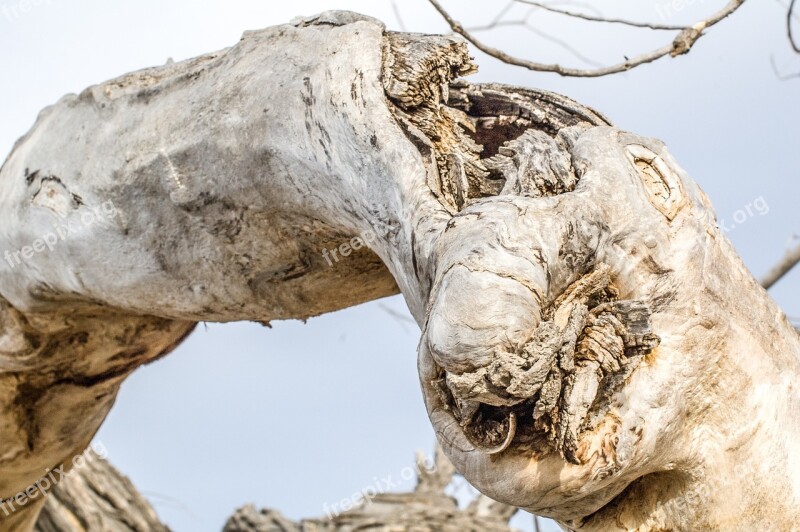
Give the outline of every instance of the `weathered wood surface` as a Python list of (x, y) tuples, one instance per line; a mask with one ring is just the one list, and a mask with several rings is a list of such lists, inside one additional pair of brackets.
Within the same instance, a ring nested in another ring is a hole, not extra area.
[[(245, 35), (235, 47), (193, 60), (139, 72), (88, 89), (46, 110), (0, 169), (0, 252), (9, 251), (0, 264), (0, 498), (12, 497), (36, 481), (44, 470), (81, 453), (108, 412), (121, 381), (135, 368), (169, 352), (200, 320), (271, 320), (312, 316), (401, 291), (423, 331), (419, 360), (422, 389), (438, 439), (458, 470), (485, 495), (550, 517), (575, 530), (738, 529), (791, 529), (800, 517), (800, 463), (795, 459), (798, 436), (798, 335), (769, 296), (759, 287), (717, 227), (710, 202), (659, 141), (619, 130), (598, 113), (558, 95), (499, 85), (474, 86), (456, 79), (475, 70), (462, 43), (449, 37), (388, 33), (379, 22), (352, 13), (332, 13)], [(33, 505), (12, 517), (31, 525), (38, 509)], [(0, 521), (0, 530), (21, 530), (22, 522)], [(371, 234), (367, 248), (353, 238)]]
[(369, 500), (362, 499), (356, 508), (342, 513), (331, 512), (327, 517), (293, 522), (274, 509), (257, 510), (251, 505), (238, 509), (227, 523), (223, 532), (353, 532), (365, 530), (384, 532), (412, 530), (416, 532), (512, 532), (507, 522), (517, 512), (516, 508), (498, 503), (484, 496), (480, 496), (461, 509), (454, 498), (445, 494), (445, 490), (453, 480), (454, 468), (447, 458), (437, 450), (434, 469), (422, 459), (417, 460), (418, 483), (414, 491), (406, 493), (380, 493), (369, 496)]
[(128, 479), (115, 470), (105, 459), (97, 457), (86, 461), (84, 466), (77, 468), (46, 497), (43, 509), (36, 523), (35, 532), (169, 532), (168, 528), (160, 522), (154, 510)]
[[(508, 522), (518, 509), (491, 500), (484, 496), (477, 497), (464, 508), (459, 508), (456, 500), (444, 492), (453, 481), (455, 469), (438, 448), (434, 460), (430, 461), (419, 455), (416, 464), (417, 485), (412, 492), (391, 493), (366, 490), (363, 498), (353, 502), (355, 508), (344, 511), (339, 508), (329, 510), (329, 515), (297, 522), (289, 520), (276, 510), (269, 509), (257, 510), (252, 504), (238, 509), (225, 524), (224, 532), (350, 532), (367, 528), (376, 532), (400, 530), (470, 532), (511, 532)], [(93, 457), (74, 470), (48, 495), (35, 527), (35, 532), (168, 532), (168, 528), (159, 521), (153, 509), (130, 482), (101, 457)]]

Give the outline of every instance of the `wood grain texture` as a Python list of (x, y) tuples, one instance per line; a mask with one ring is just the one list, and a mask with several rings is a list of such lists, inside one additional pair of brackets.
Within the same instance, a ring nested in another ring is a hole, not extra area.
[[(419, 353), (420, 381), (429, 416), (444, 451), (461, 474), (493, 500), (552, 517), (571, 530), (754, 529), (790, 530), (800, 518), (800, 463), (796, 457), (800, 338), (785, 316), (752, 277), (716, 225), (710, 201), (659, 141), (619, 130), (602, 115), (565, 97), (532, 89), (468, 83), (457, 78), (475, 70), (464, 43), (452, 37), (388, 33), (380, 22), (352, 13), (332, 12), (247, 34), (232, 48), (188, 61), (136, 72), (66, 97), (43, 112), (0, 169), (0, 252), (11, 252), (0, 261), (0, 499), (9, 499), (38, 480), (42, 471), (80, 454), (104, 419), (122, 382), (135, 368), (168, 353), (201, 321), (301, 319), (401, 292), (423, 332)], [(40, 508), (35, 503), (0, 523), (0, 531), (30, 529)], [(373, 234), (367, 246), (356, 246), (353, 238)]]
[(354, 532), (364, 530), (379, 532), (389, 532), (407, 530), (418, 532), (512, 532), (508, 522), (516, 512), (516, 508), (496, 502), (484, 496), (477, 497), (464, 508), (459, 508), (457, 501), (444, 492), (451, 483), (455, 472), (452, 465), (438, 449), (433, 469), (418, 458), (417, 469), (418, 479), (416, 488), (412, 492), (394, 493), (379, 493), (366, 500), (362, 500), (354, 509), (330, 515), (326, 518), (310, 519), (294, 522), (286, 518), (276, 510), (266, 509), (258, 510), (250, 504), (236, 511), (226, 524), (223, 532)]
[(97, 457), (86, 461), (83, 467), (76, 469), (48, 495), (35, 527), (35, 532), (169, 532), (168, 528), (161, 523), (152, 507), (127, 478), (122, 475), (104, 459)]

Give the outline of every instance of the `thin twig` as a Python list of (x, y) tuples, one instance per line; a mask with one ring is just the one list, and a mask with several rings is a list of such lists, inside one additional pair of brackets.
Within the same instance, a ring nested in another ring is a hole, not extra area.
[(795, 73), (791, 74), (785, 74), (781, 72), (775, 60), (774, 56), (771, 56), (770, 59), (772, 68), (775, 75), (780, 81), (784, 81), (796, 78), (800, 78), (800, 72)]
[(515, 2), (514, 0), (510, 0), (504, 8), (500, 11), (489, 25), (497, 25), (509, 11), (513, 8)]
[(635, 67), (655, 61), (669, 55), (673, 57), (688, 53), (697, 40), (703, 35), (704, 30), (708, 29), (729, 16), (743, 5), (746, 0), (732, 0), (722, 9), (707, 19), (701, 21), (681, 31), (672, 43), (611, 66), (593, 69), (580, 69), (565, 67), (559, 64), (546, 64), (519, 58), (510, 55), (501, 50), (489, 46), (476, 38), (448, 13), (437, 0), (428, 0), (447, 22), (453, 31), (466, 39), (483, 52), (508, 64), (522, 67), (535, 71), (556, 73), (563, 76), (578, 77), (598, 77), (627, 71)]
[(404, 32), (407, 31), (401, 14), (398, 6), (395, 0), (391, 0), (391, 5), (398, 23), (399, 28)]
[(795, 52), (800, 53), (800, 46), (794, 39), (792, 27), (792, 21), (794, 10), (796, 4), (796, 0), (791, 0), (788, 10), (787, 17), (787, 32), (790, 43), (792, 47)]
[(571, 11), (553, 7), (547, 4), (532, 0), (515, 0), (516, 2), (537, 7), (547, 11), (575, 18), (596, 22), (620, 24), (639, 28), (643, 28), (655, 30), (663, 30), (678, 31), (687, 29), (687, 26), (677, 25), (667, 25), (644, 22), (636, 22), (623, 19), (609, 18)]
[(530, 24), (527, 20), (496, 20), (486, 25), (467, 28), (466, 31), (471, 33), (485, 31), (489, 31), (501, 27), (524, 27), (541, 38), (550, 42), (562, 48), (584, 63), (597, 67), (601, 67), (600, 63), (584, 55), (578, 50), (565, 41), (536, 28)]
[(465, 30), (471, 32), (476, 32), (489, 31), (498, 28), (502, 27), (519, 26), (527, 26), (527, 22), (524, 20), (501, 20), (497, 21), (493, 21), (487, 24), (479, 26), (471, 26)]
[(507, 20), (503, 20), (503, 18), (514, 6), (517, 0), (510, 0), (503, 8), (490, 22), (480, 26), (473, 26), (465, 30), (471, 32), (486, 31), (505, 26), (525, 26), (533, 10), (531, 9), (525, 17), (521, 19)]
[(543, 39), (552, 42), (569, 52), (577, 58), (587, 64), (598, 68), (602, 67), (602, 64), (584, 55), (578, 50), (572, 46), (566, 41), (562, 40), (528, 24), (525, 25), (529, 30)]
[(596, 16), (601, 17), (603, 16), (603, 13), (598, 9), (590, 2), (582, 2), (567, 0), (557, 1), (553, 0), (555, 1), (550, 2), (550, 6), (559, 5), (564, 5), (583, 8), (585, 10), (593, 12)]
[(771, 269), (767, 273), (761, 280), (761, 284), (765, 289), (769, 289), (783, 277), (796, 265), (800, 262), (800, 245), (799, 245), (787, 252), (785, 256)]
[(400, 324), (404, 331), (409, 331), (404, 322), (418, 326), (417, 322), (409, 316), (395, 310), (382, 303), (377, 304), (382, 310), (388, 314), (393, 318)]

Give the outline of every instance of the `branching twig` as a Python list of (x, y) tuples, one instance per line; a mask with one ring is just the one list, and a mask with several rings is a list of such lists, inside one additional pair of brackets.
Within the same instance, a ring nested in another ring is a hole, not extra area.
[(528, 20), (530, 13), (523, 20), (500, 20), (505, 11), (488, 24), (481, 26), (476, 26), (465, 29), (471, 33), (492, 30), (501, 27), (521, 26), (526, 28), (543, 39), (553, 43), (570, 53), (578, 59), (590, 65), (598, 67), (601, 66), (598, 62), (591, 59), (584, 55), (578, 50), (565, 41), (536, 28), (531, 25)]
[(562, 48), (570, 53), (578, 59), (589, 65), (599, 68), (602, 66), (599, 62), (587, 57), (574, 47), (569, 44), (568, 42), (551, 35), (537, 28), (533, 27), (529, 24), (526, 24), (529, 30), (543, 39), (551, 42)]
[(514, 7), (515, 1), (511, 0), (496, 16), (493, 20), (488, 26), (493, 26), (499, 24), (504, 16)]
[(447, 22), (453, 31), (462, 36), (483, 52), (510, 65), (520, 66), (535, 71), (556, 73), (563, 76), (580, 77), (598, 77), (626, 71), (638, 66), (655, 61), (669, 55), (673, 57), (688, 53), (698, 39), (702, 36), (704, 31), (729, 16), (743, 5), (746, 0), (730, 0), (725, 7), (710, 17), (682, 30), (672, 43), (614, 65), (593, 69), (581, 69), (565, 67), (559, 64), (547, 64), (519, 58), (510, 55), (501, 50), (492, 47), (477, 39), (447, 12), (437, 0), (428, 0)]
[(391, 5), (398, 23), (400, 30), (405, 32), (407, 30), (398, 6), (395, 0), (391, 0)]
[(636, 22), (623, 19), (609, 18), (571, 11), (553, 7), (544, 3), (532, 0), (515, 0), (516, 2), (537, 7), (547, 11), (563, 15), (588, 21), (620, 24), (639, 28), (643, 28), (655, 30), (676, 30), (678, 31), (687, 29), (687, 26), (677, 25), (667, 25), (644, 22)]
[(583, 2), (571, 0), (554, 0), (548, 4), (549, 6), (560, 5), (565, 5), (575, 7), (579, 7), (592, 12), (598, 17), (602, 17), (603, 13), (595, 7), (595, 5), (591, 2)]
[(405, 331), (409, 331), (405, 324), (408, 323), (415, 325), (413, 326), (418, 326), (417, 322), (415, 321), (409, 316), (405, 314), (398, 312), (393, 309), (382, 303), (377, 304), (382, 310), (388, 314), (398, 322)]
[(794, 10), (796, 4), (796, 0), (791, 0), (788, 10), (787, 17), (787, 33), (790, 43), (792, 47), (795, 52), (800, 53), (800, 45), (794, 40), (792, 25), (792, 21)]
[(784, 81), (796, 78), (800, 78), (800, 72), (789, 74), (785, 74), (781, 72), (775, 60), (774, 56), (771, 56), (770, 61), (771, 59), (771, 64), (773, 71), (775, 75), (780, 81)]
[(771, 287), (791, 270), (794, 266), (800, 262), (800, 244), (787, 253), (761, 280), (761, 284), (765, 289), (769, 289)]

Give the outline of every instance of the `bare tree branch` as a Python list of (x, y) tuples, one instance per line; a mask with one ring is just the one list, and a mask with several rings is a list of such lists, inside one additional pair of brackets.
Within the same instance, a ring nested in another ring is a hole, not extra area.
[(511, 0), (496, 16), (490, 24), (490, 26), (497, 25), (508, 12), (512, 9), (515, 4), (515, 0)]
[(403, 31), (407, 31), (403, 18), (401, 14), (398, 6), (395, 0), (391, 0), (391, 4), (393, 11), (398, 23), (399, 28)]
[(800, 72), (796, 72), (791, 74), (785, 74), (781, 72), (775, 60), (774, 56), (771, 56), (770, 60), (772, 69), (775, 75), (780, 81), (784, 81), (796, 78), (800, 78)]
[(764, 288), (768, 289), (776, 283), (792, 269), (796, 265), (800, 262), (800, 245), (799, 245), (787, 252), (785, 256), (761, 279), (761, 283)]
[(532, 0), (515, 0), (516, 2), (537, 7), (547, 11), (571, 17), (594, 22), (612, 23), (625, 25), (633, 27), (657, 30), (675, 30), (680, 31), (688, 28), (682, 25), (667, 25), (645, 22), (638, 22), (615, 18), (609, 18), (598, 16), (556, 8), (544, 3)]
[(555, 5), (564, 5), (568, 6), (579, 7), (587, 11), (594, 13), (598, 17), (602, 17), (603, 13), (598, 9), (597, 9), (593, 3), (589, 2), (583, 2), (567, 0), (561, 1), (557, 1), (555, 0), (549, 3), (551, 7)]
[(502, 16), (509, 10), (505, 7), (499, 15), (489, 23), (484, 25), (467, 28), (466, 31), (473, 33), (483, 31), (489, 31), (501, 27), (521, 26), (545, 40), (548, 41), (565, 50), (584, 63), (597, 67), (603, 66), (600, 63), (586, 56), (566, 41), (543, 31), (532, 25), (529, 21), (530, 15), (534, 12), (533, 9), (528, 13), (524, 19), (512, 20), (502, 20)]
[(535, 71), (556, 73), (562, 76), (577, 77), (598, 77), (627, 71), (638, 66), (658, 60), (666, 56), (676, 57), (688, 53), (706, 29), (710, 28), (736, 11), (746, 0), (732, 0), (722, 9), (710, 17), (682, 30), (672, 42), (654, 50), (610, 66), (593, 69), (582, 69), (566, 67), (559, 64), (547, 64), (515, 57), (501, 50), (490, 46), (479, 40), (466, 29), (445, 10), (438, 0), (428, 0), (447, 22), (453, 31), (466, 39), (477, 48), (492, 57), (511, 65), (523, 67)]
[(528, 24), (525, 26), (533, 33), (544, 39), (553, 43), (567, 51), (573, 55), (578, 59), (590, 65), (597, 67), (597, 68), (602, 67), (602, 64), (588, 57), (572, 46), (568, 42), (558, 38)]
[(794, 10), (796, 4), (796, 0), (791, 0), (787, 14), (787, 33), (790, 43), (792, 47), (795, 52), (800, 53), (800, 45), (794, 40), (792, 25), (792, 21)]

